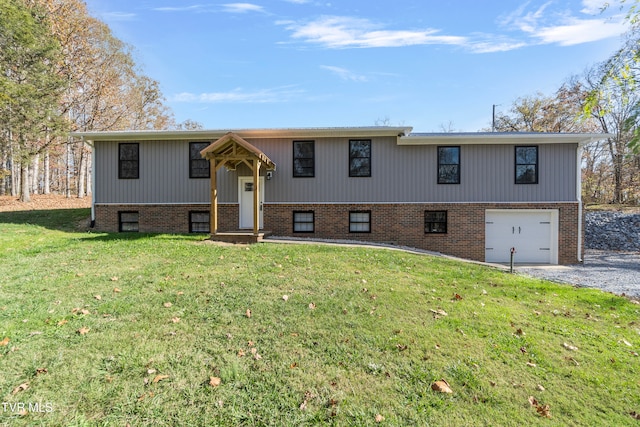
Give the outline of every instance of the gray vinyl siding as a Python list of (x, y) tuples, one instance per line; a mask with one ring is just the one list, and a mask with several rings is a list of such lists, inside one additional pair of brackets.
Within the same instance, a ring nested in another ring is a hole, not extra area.
[(95, 203), (210, 203), (210, 179), (189, 179), (189, 141), (157, 141), (151, 142), (139, 141), (139, 179), (118, 179), (118, 142), (96, 142), (95, 147)]
[[(271, 179), (265, 182), (265, 203), (291, 203), (444, 202), (541, 202), (576, 201), (576, 144), (539, 144), (539, 184), (515, 184), (514, 169), (515, 145), (461, 145), (461, 184), (437, 184), (437, 147), (429, 145), (415, 146), (397, 146), (395, 138), (372, 138), (372, 177), (349, 177), (349, 138), (329, 138), (315, 139), (315, 176), (311, 178), (293, 178), (293, 139), (246, 139), (261, 150), (278, 166)], [(189, 179), (188, 141), (140, 141), (140, 180), (118, 180), (118, 142), (96, 142), (96, 203), (210, 203), (210, 181), (206, 179)], [(220, 203), (237, 203), (237, 176), (252, 174), (246, 166), (240, 166), (237, 171), (228, 171), (223, 167), (218, 173), (218, 193)]]

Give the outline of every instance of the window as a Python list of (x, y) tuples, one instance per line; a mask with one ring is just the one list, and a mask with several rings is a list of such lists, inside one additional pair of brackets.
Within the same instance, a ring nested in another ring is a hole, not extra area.
[(351, 211), (349, 214), (349, 233), (371, 233), (371, 225), (370, 221), (371, 217), (371, 211)]
[(371, 140), (349, 140), (349, 177), (371, 177)]
[(425, 211), (425, 234), (440, 234), (447, 233), (447, 211)]
[(207, 142), (189, 142), (189, 178), (210, 178), (210, 162), (206, 159), (201, 156), (200, 152), (210, 144)]
[(314, 233), (314, 211), (293, 211), (293, 232), (300, 233)]
[(460, 146), (449, 146), (447, 147), (438, 147), (438, 184), (460, 184)]
[(130, 212), (118, 212), (119, 218), (119, 232), (139, 232), (139, 213), (132, 211)]
[(207, 211), (190, 211), (189, 214), (189, 233), (210, 233), (210, 213)]
[(515, 146), (515, 184), (538, 184), (538, 146)]
[(293, 177), (314, 177), (315, 173), (315, 164), (314, 141), (293, 141)]
[(119, 143), (119, 179), (139, 179), (139, 143)]

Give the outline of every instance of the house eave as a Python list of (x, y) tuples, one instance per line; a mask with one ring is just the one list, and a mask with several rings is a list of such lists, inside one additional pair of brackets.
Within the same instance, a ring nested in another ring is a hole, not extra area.
[(245, 138), (309, 138), (332, 137), (397, 137), (407, 135), (412, 131), (412, 127), (398, 127), (374, 126), (372, 127), (346, 127), (324, 128), (293, 128), (271, 129), (250, 129), (198, 130), (155, 130), (133, 131), (87, 132), (72, 132), (71, 136), (90, 141), (147, 141), (170, 140), (216, 140), (231, 132)]
[(611, 136), (610, 134), (590, 133), (554, 133), (496, 132), (484, 133), (481, 132), (477, 133), (443, 133), (421, 134), (411, 134), (404, 136), (398, 138), (398, 145), (488, 145), (495, 144), (502, 145), (525, 144), (553, 144), (572, 143), (582, 145), (591, 142), (605, 139)]

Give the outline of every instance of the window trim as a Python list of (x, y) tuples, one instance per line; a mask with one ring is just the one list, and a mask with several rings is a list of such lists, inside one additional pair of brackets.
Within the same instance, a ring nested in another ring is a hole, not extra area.
[[(437, 183), (446, 185), (449, 184), (461, 184), (461, 146), (437, 146)], [(453, 148), (457, 149), (458, 153), (457, 155), (458, 159), (458, 163), (440, 163), (440, 150), (446, 148)], [(441, 166), (450, 166), (452, 165), (457, 166), (457, 170), (455, 182), (448, 182), (441, 180), (441, 176), (440, 171)]]
[[(311, 210), (307, 210), (303, 211), (293, 211), (292, 216), (292, 233), (315, 233), (315, 212)], [(312, 214), (311, 221), (296, 221), (296, 214)], [(311, 230), (296, 230), (296, 224), (308, 224), (311, 223)]]
[[(514, 183), (517, 185), (534, 185), (539, 183), (539, 145), (525, 145), (523, 146), (515, 146), (514, 153)], [(529, 166), (534, 164), (535, 168), (535, 173), (534, 182), (518, 182), (518, 166)], [(536, 157), (535, 159), (535, 163), (518, 163), (518, 148), (535, 148)]]
[[(139, 211), (118, 211), (118, 231), (121, 232), (139, 232), (140, 216)], [(123, 221), (122, 216), (125, 214), (137, 214), (137, 221)], [(137, 224), (137, 226), (135, 230), (124, 230), (123, 228), (123, 224)]]
[[(424, 234), (448, 234), (448, 210), (424, 210)], [(444, 214), (444, 221), (428, 221), (427, 214)], [(433, 231), (433, 227), (427, 227), (427, 224), (444, 224), (444, 231)]]
[[(372, 139), (349, 139), (349, 177), (372, 177)], [(352, 167), (352, 159), (368, 159), (369, 167), (368, 174), (354, 174)], [(369, 146), (369, 152), (367, 157), (352, 156), (352, 143), (356, 142), (368, 142)]]
[[(211, 164), (208, 159), (200, 158), (192, 158), (192, 146), (195, 144), (205, 144), (207, 147), (211, 143), (207, 141), (189, 141), (189, 179), (209, 179), (211, 175)], [(208, 163), (207, 176), (194, 176), (194, 169), (193, 165), (194, 161), (197, 162), (204, 161)]]
[[(118, 179), (139, 179), (140, 175), (140, 150), (139, 143), (118, 143)], [(122, 146), (136, 146), (136, 160), (124, 159), (122, 157)], [(135, 162), (136, 164), (135, 176), (124, 176), (123, 169), (123, 162)]]
[[(292, 166), (293, 169), (292, 174), (294, 178), (315, 178), (315, 140), (294, 140), (292, 146), (293, 153), (292, 156), (293, 161)], [(296, 167), (296, 161), (301, 159), (311, 159), (311, 174), (298, 174)], [(310, 144), (312, 148), (311, 153), (311, 157), (296, 157), (296, 150), (295, 148), (297, 143)]]
[[(356, 210), (354, 211), (349, 211), (349, 233), (371, 233), (372, 227), (372, 219), (371, 210)], [(368, 214), (368, 221), (352, 221), (351, 214)], [(352, 230), (352, 224), (368, 224), (368, 230)]]
[[(189, 233), (206, 234), (210, 233), (210, 221), (211, 217), (210, 215), (210, 211), (204, 211), (197, 210), (193, 211), (189, 211), (188, 215), (189, 227)], [(194, 227), (193, 226), (195, 222), (193, 221), (192, 216), (194, 214), (207, 214), (209, 218), (207, 222), (197, 222), (197, 224), (202, 224), (206, 223), (208, 225), (207, 230), (208, 231), (194, 231)]]

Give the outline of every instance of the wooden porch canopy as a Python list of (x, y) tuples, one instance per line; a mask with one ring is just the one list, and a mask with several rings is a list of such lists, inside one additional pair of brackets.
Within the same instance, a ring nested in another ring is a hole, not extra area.
[(233, 132), (229, 132), (199, 153), (205, 158), (209, 160), (211, 165), (211, 200), (210, 231), (213, 237), (218, 233), (218, 212), (217, 171), (223, 166), (230, 170), (235, 170), (239, 164), (246, 164), (253, 173), (253, 233), (256, 237), (259, 232), (259, 190), (260, 188), (259, 183), (260, 169), (271, 170), (275, 170), (276, 166), (274, 162), (269, 159), (266, 154)]

